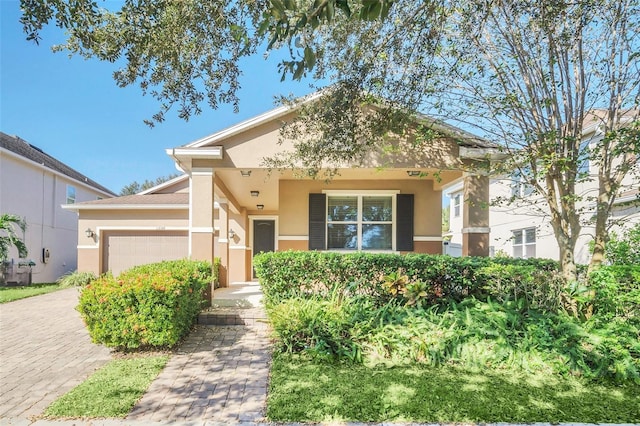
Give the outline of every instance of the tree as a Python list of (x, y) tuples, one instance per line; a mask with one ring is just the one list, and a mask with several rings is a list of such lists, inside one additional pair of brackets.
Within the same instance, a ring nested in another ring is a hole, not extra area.
[(13, 247), (17, 248), (19, 258), (25, 258), (28, 254), (27, 248), (22, 240), (16, 233), (16, 227), (24, 233), (26, 230), (26, 222), (19, 216), (11, 214), (2, 214), (0, 217), (0, 263), (4, 261), (8, 258), (10, 248)]
[(123, 187), (120, 192), (120, 196), (133, 195), (146, 190), (180, 176), (179, 174), (171, 174), (166, 176), (162, 176), (155, 179), (155, 181), (145, 179), (145, 181), (141, 183), (135, 181)]
[[(124, 60), (125, 66), (114, 75), (121, 87), (138, 82), (143, 91), (162, 101), (161, 111), (152, 118), (158, 123), (172, 106), (179, 105), (179, 115), (186, 119), (199, 112), (204, 101), (214, 108), (222, 101), (237, 105), (238, 59), (254, 53), (267, 42), (266, 49), (288, 48), (292, 58), (281, 63), (281, 74), (297, 79), (308, 73), (338, 82), (323, 94), (322, 102), (304, 104), (299, 121), (285, 129), (284, 137), (293, 137), (306, 126), (320, 133), (298, 145), (292, 155), (271, 159), (274, 166), (298, 164), (317, 172), (319, 158), (336, 165), (362, 160), (368, 150), (379, 148), (390, 132), (416, 131), (410, 125), (415, 112), (422, 111), (503, 145), (514, 161), (500, 164), (517, 170), (544, 200), (560, 250), (563, 275), (569, 282), (577, 278), (573, 251), (583, 227), (581, 220), (585, 203), (595, 202), (595, 243), (592, 267), (600, 265), (606, 242), (609, 213), (626, 176), (637, 173), (640, 150), (639, 124), (640, 98), (640, 0), (511, 0), (454, 2), (449, 0), (240, 0), (233, 2), (212, 2), (193, 0), (169, 0), (154, 2), (125, 1), (120, 11), (101, 10), (92, 0), (20, 0), (24, 11), (22, 21), (29, 38), (37, 39), (40, 28), (52, 20), (71, 34), (65, 48), (82, 55), (109, 61)], [(591, 178), (578, 170), (585, 157), (598, 166), (598, 195), (577, 194), (577, 185)], [(601, 137), (592, 140), (589, 149), (580, 148), (583, 131), (591, 124), (599, 126)], [(434, 132), (426, 124), (420, 129), (422, 143), (428, 143)], [(362, 104), (375, 106), (362, 114)]]
[[(309, 154), (323, 153), (322, 160), (362, 159), (367, 150), (384, 142), (385, 133), (392, 130), (396, 133), (411, 122), (411, 113), (420, 110), (501, 144), (512, 160), (498, 164), (497, 172), (516, 170), (534, 192), (528, 199), (512, 200), (521, 203), (542, 201), (559, 246), (563, 275), (568, 282), (576, 279), (575, 248), (589, 206), (594, 205), (595, 247), (590, 267), (597, 267), (602, 261), (611, 210), (626, 177), (632, 176), (631, 185), (640, 185), (637, 159), (640, 154), (640, 6), (637, 0), (609, 1), (517, 1), (417, 2), (398, 0), (393, 2), (386, 19), (369, 21), (347, 16), (328, 25), (299, 34), (300, 51), (315, 51), (314, 71), (320, 77), (335, 75), (341, 82), (326, 95), (341, 101), (322, 100), (318, 105), (329, 113), (305, 104), (299, 122), (292, 125), (317, 131), (317, 137), (297, 143), (297, 151), (286, 160), (279, 157), (274, 164), (302, 164), (314, 168)], [(374, 102), (381, 111), (362, 119), (351, 119), (351, 112), (365, 101)], [(597, 180), (598, 194), (579, 193), (580, 184), (593, 179)], [(597, 167), (597, 177), (581, 173), (580, 166), (586, 159)], [(589, 148), (583, 145), (583, 133), (590, 127), (597, 127), (596, 137), (589, 139)], [(404, 118), (388, 112), (393, 109), (408, 112)], [(323, 125), (324, 116), (334, 120), (335, 126)], [(337, 120), (342, 116), (348, 131)], [(374, 129), (390, 117), (387, 125)]]

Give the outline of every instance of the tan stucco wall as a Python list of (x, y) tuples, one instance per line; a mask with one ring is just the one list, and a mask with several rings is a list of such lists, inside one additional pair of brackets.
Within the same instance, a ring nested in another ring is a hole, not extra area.
[(328, 184), (319, 180), (286, 180), (280, 181), (279, 199), (280, 211), (279, 215), (280, 221), (279, 236), (308, 236), (308, 194), (313, 193), (321, 193), (324, 189), (331, 190), (352, 190), (356, 192), (360, 190), (397, 190), (405, 194), (414, 194), (414, 235), (419, 236), (441, 236), (441, 191), (434, 191), (432, 180), (385, 180), (347, 181), (335, 180)]
[(442, 241), (414, 241), (414, 253), (438, 254), (442, 254)]
[(295, 251), (308, 250), (308, 240), (293, 240), (279, 239), (279, 246), (278, 251), (297, 250)]
[[(188, 210), (80, 210), (79, 214), (77, 235), (76, 239), (77, 243), (78, 271), (91, 271), (97, 274), (103, 272), (103, 237), (105, 232), (120, 230), (136, 231), (142, 233), (157, 230), (187, 230), (189, 225)], [(90, 239), (84, 234), (87, 229), (93, 230), (96, 235)]]

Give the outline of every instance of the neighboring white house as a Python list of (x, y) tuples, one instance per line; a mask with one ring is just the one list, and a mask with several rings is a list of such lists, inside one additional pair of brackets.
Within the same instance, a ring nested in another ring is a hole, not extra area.
[[(114, 193), (20, 138), (0, 132), (0, 214), (14, 214), (26, 219), (27, 229), (24, 238), (28, 251), (28, 259), (35, 263), (32, 268), (32, 283), (53, 282), (66, 273), (73, 271), (77, 268), (78, 220), (76, 212), (62, 209), (60, 205), (113, 197)], [(15, 271), (19, 262), (16, 251), (12, 249), (9, 256), (9, 269)]]
[[(534, 194), (530, 186), (522, 182), (517, 172), (509, 176), (495, 177), (490, 180), (490, 198), (492, 202), (490, 207), (490, 255), (504, 254), (514, 257), (531, 258), (529, 257), (559, 259), (559, 249), (550, 223), (549, 210), (543, 198)], [(626, 228), (640, 222), (640, 174), (628, 175), (624, 179), (611, 215), (611, 230), (620, 232), (621, 228)], [(461, 183), (454, 183), (446, 188), (444, 192), (450, 199), (450, 230), (444, 236), (449, 242), (450, 250), (445, 245), (445, 252), (455, 256), (459, 245), (462, 241), (462, 211), (465, 201)], [(576, 245), (575, 258), (578, 263), (587, 264), (590, 259), (589, 243), (593, 240), (594, 228), (592, 219), (595, 214), (595, 205), (584, 202), (578, 207), (582, 209), (582, 233)], [(592, 179), (577, 186), (576, 193), (584, 197), (597, 195), (597, 166), (585, 160), (581, 165), (580, 172), (589, 173)], [(603, 136), (595, 125), (585, 129), (583, 147), (585, 148)], [(509, 198), (513, 196), (523, 201), (496, 206), (494, 201), (500, 198)]]

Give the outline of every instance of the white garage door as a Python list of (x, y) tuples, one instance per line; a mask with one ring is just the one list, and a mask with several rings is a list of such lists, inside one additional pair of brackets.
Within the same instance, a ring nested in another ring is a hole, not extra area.
[(177, 232), (163, 231), (161, 232), (125, 232), (109, 233), (105, 235), (103, 248), (104, 262), (104, 271), (111, 270), (115, 277), (122, 271), (138, 265), (159, 262), (165, 260), (176, 260), (188, 257), (188, 232)]

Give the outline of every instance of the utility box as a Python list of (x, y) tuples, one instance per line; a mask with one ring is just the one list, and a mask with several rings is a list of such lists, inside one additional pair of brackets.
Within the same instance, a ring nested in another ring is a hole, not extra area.
[(32, 281), (32, 267), (36, 264), (32, 261), (24, 261), (16, 262), (12, 259), (11, 261), (4, 261), (0, 267), (0, 284), (11, 286), (24, 286), (31, 285)]

